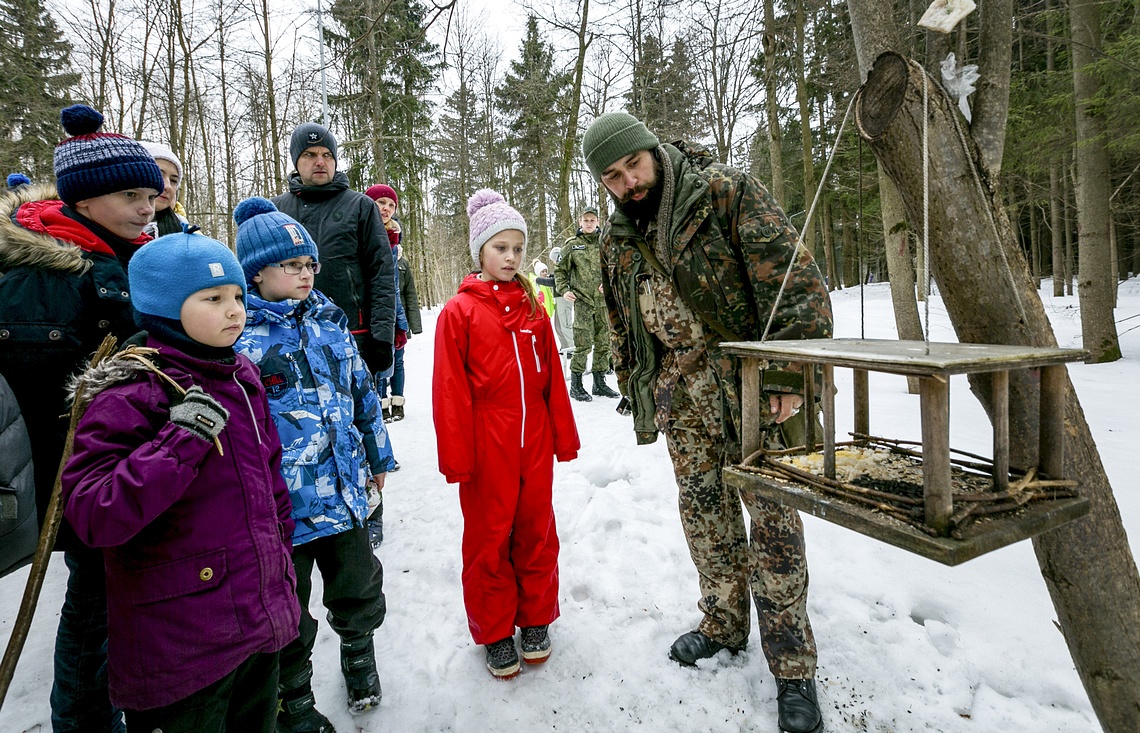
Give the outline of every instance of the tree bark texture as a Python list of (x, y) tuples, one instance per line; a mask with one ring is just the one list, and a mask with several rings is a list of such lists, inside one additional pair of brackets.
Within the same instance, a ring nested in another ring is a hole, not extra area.
[[(1022, 256), (1014, 249), (1011, 227), (994, 191), (980, 174), (980, 152), (965, 133), (954, 104), (918, 64), (888, 52), (877, 59), (856, 101), (856, 125), (888, 175), (896, 182), (911, 220), (923, 220), (923, 86), (928, 96), (931, 265), (960, 342), (1055, 346), (1055, 338)], [(1066, 446), (1063, 478), (1076, 480), (1091, 503), (1090, 515), (1033, 538), (1033, 544), (1067, 644), (1098, 719), (1107, 733), (1136, 733), (1140, 726), (1140, 580), (1112, 491), (1078, 399), (1069, 382), (1065, 413)], [(1010, 374), (1010, 433), (1016, 447), (1011, 453), (1011, 464), (1026, 467), (1037, 464), (1038, 374), (1021, 371)], [(988, 412), (993, 412), (987, 380), (971, 380), (973, 391)]]
[[(1009, 107), (1010, 81), (1010, 67), (1012, 54), (1013, 0), (985, 0), (980, 4), (979, 79), (973, 101), (971, 135), (980, 149), (984, 168), (991, 181), (997, 182), (1001, 167)], [(959, 56), (958, 64), (966, 64), (965, 56)]]
[(1097, 0), (1073, 0), (1070, 5), (1076, 136), (1075, 152), (1077, 172), (1075, 190), (1078, 227), (1078, 277), (1077, 290), (1080, 302), (1083, 345), (1092, 355), (1092, 362), (1116, 361), (1121, 356), (1114, 318), (1116, 280), (1109, 238), (1111, 183), (1109, 159), (1105, 148), (1100, 114), (1091, 109), (1101, 86), (1100, 80), (1090, 68), (1100, 50), (1100, 20)]

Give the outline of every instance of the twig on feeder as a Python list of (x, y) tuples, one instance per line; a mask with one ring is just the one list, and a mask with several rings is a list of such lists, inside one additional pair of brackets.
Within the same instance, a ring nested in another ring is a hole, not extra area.
[[(921, 446), (922, 442), (885, 438), (856, 432), (848, 434), (865, 442), (881, 444), (885, 447), (897, 448), (897, 452), (917, 458), (922, 458), (922, 452), (903, 449), (902, 445), (910, 445)], [(993, 464), (991, 459), (965, 451), (950, 448), (950, 452), (974, 459), (980, 463), (957, 459), (951, 457), (951, 463), (967, 468), (971, 468), (988, 473), (992, 471)], [(1009, 470), (1012, 475), (1021, 476), (1027, 472), (1019, 468), (1011, 466)]]
[(823, 485), (861, 496), (870, 497), (896, 502), (912, 506), (918, 506), (922, 504), (922, 500), (867, 488), (829, 478), (796, 468), (782, 462), (767, 460), (764, 465), (772, 467), (776, 470), (796, 479), (815, 485)]

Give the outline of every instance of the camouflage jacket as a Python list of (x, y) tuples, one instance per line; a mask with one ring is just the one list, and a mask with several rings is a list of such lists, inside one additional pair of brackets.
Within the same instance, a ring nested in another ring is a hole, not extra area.
[(560, 297), (568, 291), (572, 291), (577, 298), (576, 302), (588, 306), (602, 306), (602, 300), (598, 290), (602, 279), (599, 246), (600, 238), (598, 233), (586, 234), (579, 230), (576, 236), (567, 240), (563, 246), (561, 258), (554, 270), (556, 296)]
[(314, 291), (303, 301), (268, 302), (251, 291), (246, 326), (234, 349), (258, 365), (273, 417), (283, 445), (282, 472), (289, 490), (296, 527), (293, 540), (295, 545), (362, 526), (368, 513), (366, 482), (369, 476), (392, 470), (394, 461), (379, 402), (368, 371), (349, 332), (346, 315), (319, 291)]
[[(832, 332), (832, 314), (827, 288), (810, 252), (798, 247), (800, 238), (777, 203), (757, 178), (713, 160), (709, 154), (679, 143), (662, 145), (657, 151), (667, 178), (661, 207), (668, 213), (642, 231), (619, 210), (614, 213), (602, 236), (603, 289), (610, 318), (614, 365), (622, 391), (632, 401), (639, 442), (651, 442), (668, 421), (672, 390), (682, 382), (705, 419), (711, 435), (725, 438), (727, 451), (740, 440), (740, 379), (737, 359), (723, 354), (718, 345), (725, 340), (759, 340), (776, 303), (769, 339), (828, 338)], [(763, 374), (763, 388), (769, 392), (800, 392), (803, 387), (801, 374), (772, 365)], [(795, 261), (788, 284), (776, 305), (777, 293), (793, 257)], [(662, 237), (657, 227), (669, 230)]]

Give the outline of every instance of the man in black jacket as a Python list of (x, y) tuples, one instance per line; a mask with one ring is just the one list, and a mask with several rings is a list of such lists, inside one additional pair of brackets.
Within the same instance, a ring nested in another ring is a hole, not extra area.
[(388, 239), (377, 208), (367, 196), (350, 189), (347, 175), (337, 171), (337, 141), (328, 129), (309, 121), (297, 127), (290, 138), (290, 155), (296, 171), (289, 176), (289, 191), (272, 199), (278, 209), (299, 221), (317, 243), (322, 268), (314, 284), (347, 314), (351, 331), (356, 338), (363, 358), (372, 373), (386, 371), (392, 366), (396, 311), (395, 271)]

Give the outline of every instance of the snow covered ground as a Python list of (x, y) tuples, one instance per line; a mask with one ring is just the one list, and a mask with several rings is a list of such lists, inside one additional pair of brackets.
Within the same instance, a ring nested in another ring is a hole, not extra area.
[[(375, 636), (385, 696), (380, 709), (354, 718), (345, 709), (334, 636), (323, 621), (315, 653), (317, 701), (340, 731), (710, 731), (776, 731), (775, 686), (757, 643), (735, 658), (724, 653), (692, 670), (679, 667), (665, 656), (672, 639), (697, 624), (697, 579), (682, 536), (665, 442), (637, 448), (627, 419), (615, 414), (613, 399), (574, 405), (583, 446), (578, 460), (556, 468), (555, 504), (561, 540), (561, 618), (552, 628), (554, 652), (549, 662), (505, 683), (492, 679), (467, 632), (460, 588), (460, 514), (456, 493), (438, 474), (430, 409), (433, 313), (425, 311), (425, 332), (408, 343), (407, 419), (390, 427), (402, 470), (387, 479), (385, 541), (378, 553), (385, 566), (388, 619)], [(1086, 733), (1099, 729), (1060, 633), (1029, 542), (1018, 543), (951, 569), (811, 517), (805, 517), (811, 574), (810, 610), (819, 649), (819, 687), (828, 731)], [(1128, 457), (1140, 439), (1140, 426), (1122, 403), (1134, 403), (1140, 373), (1140, 279), (1122, 283), (1117, 314), (1125, 359), (1106, 365), (1069, 367), (1117, 496), (1135, 555), (1140, 548), (1140, 497)], [(35, 623), (0, 718), (0, 731), (48, 731), (52, 645), (66, 574), (59, 555), (53, 559)], [(918, 439), (918, 397), (907, 394), (904, 378), (872, 374), (872, 431), (893, 437)], [(951, 386), (953, 448), (989, 455), (990, 424), (961, 377)], [(863, 292), (867, 338), (895, 338), (888, 285), (871, 285)], [(1047, 282), (1041, 292), (1061, 346), (1081, 346), (1077, 298), (1053, 299)], [(8, 637), (27, 574), (26, 570), (0, 580), (0, 640)], [(860, 336), (860, 291), (834, 292), (838, 336)], [(837, 370), (840, 436), (850, 429), (850, 370)], [(932, 340), (955, 340), (941, 302), (931, 303)], [(312, 613), (322, 620), (317, 579)]]

